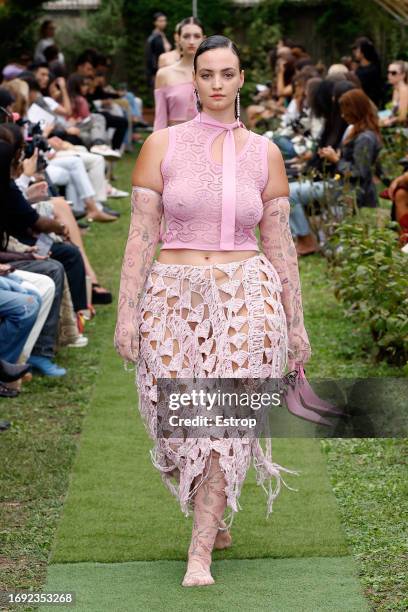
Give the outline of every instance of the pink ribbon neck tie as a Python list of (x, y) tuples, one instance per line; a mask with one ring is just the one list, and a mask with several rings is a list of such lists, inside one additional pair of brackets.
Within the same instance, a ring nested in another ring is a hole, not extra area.
[(208, 125), (217, 129), (216, 137), (224, 131), (227, 132), (223, 141), (222, 154), (222, 211), (221, 222), (220, 245), (220, 250), (234, 250), (235, 246), (234, 240), (235, 236), (236, 196), (236, 150), (233, 130), (239, 127), (245, 127), (238, 119), (234, 123), (228, 124), (223, 123), (209, 116), (208, 114), (201, 112), (193, 119), (204, 125)]

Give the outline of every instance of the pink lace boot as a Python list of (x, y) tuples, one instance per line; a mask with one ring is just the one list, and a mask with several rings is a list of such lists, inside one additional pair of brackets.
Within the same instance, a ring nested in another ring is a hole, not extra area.
[(188, 559), (187, 570), (181, 586), (202, 586), (214, 584), (214, 580), (210, 572), (211, 560), (211, 555), (223, 515), (226, 507), (225, 480), (223, 473), (219, 465), (219, 454), (213, 450), (209, 459), (211, 463), (207, 478), (199, 487), (194, 497), (194, 513), (192, 537), (188, 553)]

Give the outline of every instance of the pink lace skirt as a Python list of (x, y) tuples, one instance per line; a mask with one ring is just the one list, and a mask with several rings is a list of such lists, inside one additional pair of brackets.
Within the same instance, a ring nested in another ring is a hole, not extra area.
[(156, 444), (150, 452), (153, 464), (161, 473), (164, 483), (179, 501), (182, 510), (187, 517), (193, 508), (192, 501), (195, 491), (205, 479), (213, 449), (220, 454), (219, 462), (225, 476), (227, 504), (230, 510), (230, 523), (240, 507), (238, 500), (245, 477), (252, 460), (256, 473), (257, 482), (267, 492), (267, 517), (272, 510), (272, 503), (279, 493), (282, 483), (290, 489), (283, 479), (281, 472), (298, 473), (272, 462), (271, 439), (265, 438), (265, 452), (257, 438), (186, 438), (175, 443), (169, 439), (156, 437), (157, 415), (157, 378), (197, 378), (217, 377), (278, 378), (283, 375), (287, 359), (287, 334), (286, 319), (280, 299), (281, 283), (276, 270), (262, 253), (245, 260), (204, 266), (165, 264), (155, 261), (146, 280), (144, 292), (139, 304), (137, 326), (139, 330), (139, 358), (136, 378), (139, 394), (139, 410), (148, 432)]

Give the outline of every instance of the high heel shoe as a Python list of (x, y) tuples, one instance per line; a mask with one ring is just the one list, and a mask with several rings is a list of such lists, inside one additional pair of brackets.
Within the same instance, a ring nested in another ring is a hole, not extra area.
[(284, 400), (289, 411), (296, 416), (320, 425), (332, 426), (333, 422), (323, 417), (330, 416), (336, 417), (347, 416), (344, 412), (317, 396), (307, 380), (305, 374), (303, 367), (299, 367), (285, 376), (284, 380), (287, 385), (283, 395)]
[(288, 410), (294, 415), (305, 420), (315, 423), (319, 425), (332, 426), (332, 422), (319, 415), (315, 412), (307, 408), (302, 404), (299, 386), (289, 386), (284, 394), (284, 398)]
[(300, 396), (306, 406), (312, 410), (322, 415), (337, 416), (346, 416), (347, 414), (339, 408), (317, 396), (307, 379), (305, 375), (303, 367), (300, 367), (298, 380)]

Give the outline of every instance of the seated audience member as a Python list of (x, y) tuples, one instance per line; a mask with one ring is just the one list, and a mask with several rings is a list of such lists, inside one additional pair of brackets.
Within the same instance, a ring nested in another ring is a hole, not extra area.
[(68, 93), (66, 80), (63, 76), (55, 77), (51, 75), (47, 90), (47, 94), (44, 98), (53, 112), (57, 112), (64, 117), (70, 117), (72, 113), (71, 101)]
[(13, 112), (13, 105), (15, 101), (15, 97), (9, 90), (4, 87), (0, 87), (0, 106), (3, 108), (10, 114)]
[(388, 189), (389, 196), (393, 202), (392, 214), (391, 216), (392, 220), (397, 221), (400, 227), (399, 231), (401, 247), (408, 243), (408, 171), (402, 175), (398, 177), (393, 181)]
[(94, 78), (95, 74), (95, 68), (94, 63), (95, 59), (95, 55), (88, 52), (83, 52), (77, 59), (75, 65), (75, 73), (76, 73), (86, 78)]
[(22, 52), (19, 57), (16, 61), (12, 61), (3, 68), (2, 75), (5, 82), (18, 78), (21, 73), (27, 70), (28, 65), (29, 65), (31, 60), (31, 56), (26, 52)]
[[(20, 79), (13, 79), (3, 84), (1, 89), (6, 89), (11, 95), (15, 99), (12, 103), (10, 108), (12, 112), (17, 114), (20, 118), (24, 118), (26, 115), (28, 107), (29, 92), (29, 88), (27, 83)], [(4, 105), (0, 101), (0, 105), (4, 107)]]
[(333, 164), (327, 159), (318, 154), (318, 150), (328, 146), (338, 150), (348, 124), (341, 115), (339, 104), (339, 99), (343, 93), (356, 88), (356, 86), (345, 78), (340, 80), (331, 77), (322, 80), (313, 93), (310, 99), (311, 111), (314, 117), (323, 121), (323, 128), (317, 143), (316, 151), (308, 162), (305, 168), (305, 173), (313, 173), (314, 176), (324, 178), (328, 176), (334, 176), (336, 172), (335, 164)]
[[(0, 251), (0, 261), (9, 264), (20, 278), (29, 282), (36, 288), (44, 302), (44, 307), (48, 309), (48, 313), (44, 311), (43, 318), (38, 322), (38, 327), (27, 341), (21, 353), (23, 361), (28, 360), (46, 376), (61, 376), (66, 373), (65, 369), (60, 367), (54, 362), (60, 315), (60, 310), (64, 284), (64, 269), (61, 263), (46, 256), (41, 256), (37, 254), (34, 247), (28, 247), (19, 243), (13, 237), (8, 237), (8, 242), (4, 241)], [(19, 251), (13, 251), (16, 247)], [(2, 250), (3, 246), (7, 250)]]
[(31, 66), (31, 70), (39, 86), (40, 92), (43, 96), (48, 94), (48, 86), (50, 79), (50, 71), (47, 62), (43, 62), (41, 63), (37, 63)]
[(327, 76), (330, 77), (334, 75), (341, 75), (344, 77), (349, 71), (349, 70), (346, 65), (339, 63), (341, 64), (332, 64), (329, 68), (327, 72)]
[(103, 155), (109, 159), (118, 159), (121, 155), (119, 151), (112, 150), (108, 145), (107, 122), (104, 116), (99, 113), (91, 113), (89, 105), (86, 97), (89, 85), (88, 84), (89, 80), (78, 74), (72, 74), (68, 80), (68, 92), (71, 102), (72, 114), (70, 119), (73, 121), (80, 134), (82, 139), (92, 152)]
[[(114, 113), (112, 94), (106, 91), (99, 85), (94, 86), (95, 76), (88, 84), (88, 89), (86, 96), (88, 102), (94, 112), (100, 114), (105, 118), (107, 128), (113, 128), (112, 147), (115, 151), (120, 151), (125, 139), (128, 128), (128, 121), (121, 111)], [(104, 79), (99, 75), (96, 82)], [(121, 98), (118, 94), (113, 94), (113, 97)]]
[(320, 157), (330, 162), (342, 178), (338, 180), (321, 181), (313, 182), (309, 180), (289, 183), (291, 200), (294, 205), (291, 210), (291, 227), (293, 232), (298, 238), (297, 248), (299, 255), (305, 255), (317, 251), (318, 247), (316, 240), (309, 227), (303, 208), (314, 200), (321, 201), (328, 195), (332, 200), (334, 207), (337, 199), (343, 197), (344, 183), (348, 182), (354, 190), (358, 207), (376, 207), (378, 203), (377, 193), (373, 182), (374, 168), (381, 146), (381, 141), (378, 120), (369, 98), (360, 89), (353, 89), (344, 93), (339, 100), (340, 112), (349, 127), (341, 143), (340, 149), (336, 150), (331, 146), (321, 147), (318, 152)]
[[(42, 232), (47, 233), (53, 232), (68, 239), (68, 231), (64, 224), (50, 218), (40, 216), (24, 197), (14, 180), (11, 180), (8, 187), (3, 193), (4, 203), (0, 211), (2, 228), (4, 232), (17, 238), (21, 242), (33, 246), (36, 241), (34, 235)], [(52, 257), (63, 264), (68, 280), (75, 312), (79, 312), (87, 309), (86, 285), (85, 280), (85, 270), (81, 253), (77, 247), (66, 240), (60, 243), (54, 242), (50, 250)], [(11, 146), (12, 160), (21, 158), (21, 149), (14, 142)], [(4, 145), (11, 144), (3, 134), (9, 131), (5, 125), (0, 128), (0, 135), (4, 141)]]
[[(408, 84), (407, 80), (408, 76), (408, 63), (403, 61), (394, 61), (389, 65), (387, 73), (388, 75), (388, 81), (392, 86), (392, 108), (390, 114), (380, 120), (380, 125), (386, 127), (398, 125), (404, 126), (406, 124), (408, 112)], [(383, 110), (379, 115), (385, 114)]]
[[(91, 265), (87, 256), (80, 232), (74, 216), (70, 207), (63, 197), (54, 197), (45, 202), (39, 202), (33, 205), (36, 210), (43, 214), (60, 222), (67, 228), (70, 239), (73, 244), (79, 248), (84, 262), (86, 273), (91, 280), (93, 289), (92, 294), (92, 300), (94, 304), (110, 303), (112, 296), (108, 291), (99, 285), (96, 274)], [(31, 158), (25, 159), (22, 163), (21, 173), (15, 181), (25, 198), (30, 202), (30, 193), (36, 192), (42, 185), (47, 186), (45, 182), (29, 186), (29, 184), (34, 175), (38, 176), (37, 167), (38, 151), (36, 150)], [(20, 150), (23, 145), (21, 130), (16, 126), (12, 125), (7, 128), (12, 132), (16, 145)], [(102, 157), (87, 152), (83, 154), (91, 158), (91, 163), (96, 161), (104, 163)], [(104, 170), (97, 175), (102, 182), (104, 178)], [(18, 173), (18, 168), (13, 168), (15, 177)]]
[[(20, 358), (23, 348), (26, 343), (39, 315), (42, 303), (41, 298), (38, 292), (30, 287), (23, 286), (21, 279), (16, 276), (12, 268), (9, 264), (0, 264), (0, 358), (11, 363), (17, 363)], [(0, 396), (4, 396), (4, 385), (0, 382)]]
[(322, 80), (316, 76), (316, 70), (307, 68), (296, 75), (293, 82), (295, 90), (294, 96), (281, 119), (281, 124), (279, 128), (273, 132), (273, 140), (280, 148), (284, 156), (289, 159), (303, 154), (307, 151), (312, 150), (315, 142), (321, 133), (323, 125), (321, 120), (313, 117), (308, 99), (308, 84), (312, 79), (317, 80), (319, 84)]
[[(3, 139), (3, 135), (10, 141), (10, 133), (0, 126), (0, 182), (5, 205), (0, 209), (0, 262), (9, 264), (16, 269), (16, 274), (33, 273), (35, 277), (45, 275), (50, 278), (40, 279), (38, 289), (44, 297), (48, 312), (43, 311), (41, 322), (41, 328), (37, 328), (26, 351), (26, 358), (32, 353), (31, 358), (39, 363), (44, 374), (55, 376), (64, 375), (65, 371), (52, 362), (58, 327), (59, 314), (64, 278), (63, 266), (57, 261), (49, 260), (48, 256), (40, 257), (33, 250), (29, 253), (16, 253), (8, 250), (10, 237), (9, 236), (7, 214), (3, 214), (7, 208), (10, 183), (10, 174), (11, 164), (14, 152), (12, 144), (8, 141)], [(13, 360), (7, 357), (8, 362)]]
[[(107, 198), (121, 198), (129, 196), (129, 192), (123, 191), (113, 187), (105, 178), (106, 170), (106, 162), (102, 156), (92, 153), (83, 146), (78, 145), (74, 145), (57, 137), (52, 137), (47, 140), (49, 144), (56, 152), (56, 157), (64, 157), (70, 155), (79, 156), (83, 161), (88, 175), (96, 194), (95, 197), (97, 203), (102, 203), (105, 211), (105, 205)], [(114, 213), (120, 217), (119, 213)]]
[[(79, 229), (69, 204), (62, 197), (55, 197), (45, 202), (39, 202), (33, 205), (35, 209), (61, 223), (67, 228), (70, 239), (73, 244), (79, 248), (84, 262), (86, 273), (91, 280), (93, 289), (92, 297), (95, 304), (108, 303), (112, 300), (111, 293), (99, 285), (97, 277), (88, 259)], [(35, 151), (32, 157), (24, 160), (22, 163), (22, 171), (15, 182), (26, 199), (30, 202), (30, 193), (38, 192), (42, 185), (47, 189), (47, 184), (44, 182), (29, 186), (32, 177), (38, 174), (36, 170), (37, 166), (38, 151)], [(16, 126), (12, 125), (7, 127), (13, 135), (17, 150), (21, 150), (22, 144), (21, 130)], [(102, 157), (92, 155), (92, 158), (103, 161)]]

